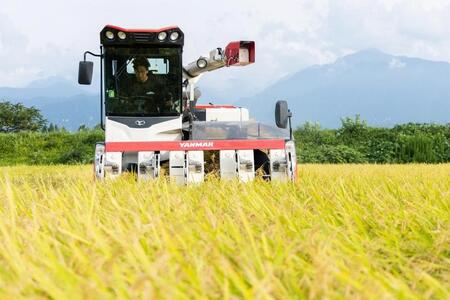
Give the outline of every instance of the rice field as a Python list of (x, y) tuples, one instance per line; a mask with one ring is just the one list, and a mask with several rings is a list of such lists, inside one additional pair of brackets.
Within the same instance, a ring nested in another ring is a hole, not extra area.
[(133, 176), (125, 176), (116, 181), (103, 183), (93, 182), (92, 166), (0, 167), (0, 299), (329, 299), (450, 299), (450, 164), (437, 165), (300, 165), (298, 180), (293, 184), (280, 184), (258, 181), (248, 184), (211, 180), (200, 186), (178, 187), (163, 180), (152, 182), (135, 182)]

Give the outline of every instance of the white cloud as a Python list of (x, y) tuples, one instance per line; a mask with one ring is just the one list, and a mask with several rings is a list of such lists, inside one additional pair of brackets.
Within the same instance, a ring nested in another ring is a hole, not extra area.
[[(388, 0), (368, 1), (343, 0), (333, 2), (328, 21), (328, 28), (327, 38), (332, 39), (336, 48), (347, 47), (359, 49), (364, 48), (379, 48), (387, 52), (431, 59), (450, 60), (450, 2), (446, 0), (436, 0), (432, 1), (426, 0)], [(427, 47), (421, 46), (417, 45), (427, 45)]]
[(39, 1), (13, 0), (3, 0), (0, 18), (0, 60), (3, 65), (0, 71), (0, 86), (11, 85), (23, 85), (37, 78), (58, 74), (75, 79), (77, 64), (84, 50), (98, 50), (99, 32), (105, 24), (115, 24), (125, 27), (145, 27), (150, 28), (178, 24), (186, 34), (184, 58), (185, 62), (193, 60), (212, 49), (233, 40), (255, 40), (257, 49), (256, 64), (245, 68), (224, 70), (209, 74), (200, 83), (221, 92), (224, 98), (234, 100), (244, 95), (249, 95), (284, 76), (310, 65), (328, 63), (343, 55), (366, 48), (377, 48), (390, 53), (440, 60), (450, 60), (450, 2), (446, 0), (339, 0), (287, 0), (274, 2), (231, 0), (223, 2), (213, 2), (204, 0), (182, 1), (145, 1), (131, 0), (124, 2), (78, 0), (74, 1), (43, 0)]

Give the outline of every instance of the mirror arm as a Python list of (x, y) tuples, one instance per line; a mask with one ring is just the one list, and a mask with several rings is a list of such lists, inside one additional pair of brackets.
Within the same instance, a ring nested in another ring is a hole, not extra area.
[(103, 58), (103, 54), (96, 54), (89, 51), (85, 51), (84, 54), (84, 61), (86, 61), (86, 57), (88, 53), (89, 54), (95, 57), (98, 57)]
[(104, 58), (102, 45), (101, 47), (100, 45), (100, 54), (96, 54), (92, 52), (88, 51), (85, 51), (83, 56), (85, 62), (87, 54), (91, 55), (95, 57), (99, 57), (100, 59), (100, 125), (102, 130), (105, 130), (105, 128), (103, 120), (103, 107), (104, 103), (103, 92), (103, 58)]

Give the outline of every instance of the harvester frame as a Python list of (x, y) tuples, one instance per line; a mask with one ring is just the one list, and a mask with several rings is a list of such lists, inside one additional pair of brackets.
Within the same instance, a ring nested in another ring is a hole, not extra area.
[[(85, 59), (87, 54), (100, 57), (101, 125), (105, 132), (105, 141), (95, 144), (95, 174), (97, 179), (115, 178), (128, 170), (136, 172), (139, 180), (155, 179), (167, 172), (171, 181), (181, 184), (199, 183), (205, 180), (206, 153), (212, 154), (219, 166), (218, 176), (223, 179), (253, 180), (258, 173), (268, 180), (293, 181), (296, 176), (296, 155), (291, 126), (291, 114), (285, 101), (278, 101), (275, 110), (276, 127), (264, 125), (249, 119), (248, 109), (230, 105), (196, 105), (201, 93), (195, 85), (203, 74), (223, 67), (248, 65), (255, 61), (255, 43), (251, 41), (238, 41), (229, 43), (225, 49), (217, 48), (183, 67), (182, 58), (184, 34), (177, 26), (158, 29), (127, 29), (107, 24), (100, 33), (100, 55), (88, 51), (84, 52), (84, 60), (80, 62), (78, 82), (82, 84), (91, 84), (94, 63)], [(151, 90), (141, 95), (129, 87), (137, 85), (131, 65), (143, 57), (148, 60), (151, 68), (147, 75), (152, 77)]]

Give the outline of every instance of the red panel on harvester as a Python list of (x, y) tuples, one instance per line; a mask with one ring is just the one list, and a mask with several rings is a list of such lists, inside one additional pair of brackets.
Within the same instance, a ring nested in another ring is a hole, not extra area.
[(285, 141), (281, 139), (277, 140), (199, 140), (177, 141), (146, 142), (108, 142), (105, 144), (106, 152), (119, 152), (142, 151), (180, 151), (187, 150), (185, 151), (200, 150), (240, 150), (263, 149), (285, 149)]
[(220, 108), (237, 108), (236, 106), (232, 105), (203, 105), (199, 104), (201, 105), (197, 105), (196, 104), (195, 109), (208, 109), (215, 108), (213, 109)]

